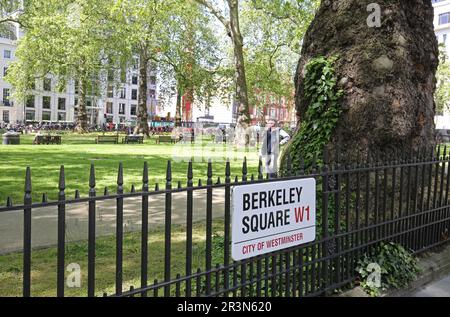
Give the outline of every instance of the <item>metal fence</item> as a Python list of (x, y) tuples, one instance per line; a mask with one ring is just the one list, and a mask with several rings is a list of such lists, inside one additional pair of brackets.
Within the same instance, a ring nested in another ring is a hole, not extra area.
[[(186, 186), (172, 184), (171, 161), (167, 166), (165, 189), (149, 189), (149, 175), (147, 163), (143, 169), (142, 190), (124, 193), (123, 166), (119, 166), (116, 193), (97, 195), (94, 164), (90, 169), (89, 197), (80, 197), (78, 193), (74, 199), (66, 198), (64, 166), (60, 168), (59, 199), (55, 201), (32, 202), (32, 182), (29, 168), (26, 172), (24, 204), (14, 206), (9, 199), (7, 205), (0, 208), (0, 212), (15, 211), (23, 214), (23, 297), (31, 296), (32, 244), (32, 213), (40, 207), (53, 208), (58, 210), (56, 292), (57, 296), (65, 296), (66, 236), (66, 206), (78, 203), (87, 203), (88, 230), (87, 273), (87, 296), (99, 296), (96, 286), (96, 274), (103, 268), (96, 265), (96, 206), (102, 201), (115, 201), (116, 220), (115, 235), (115, 281), (110, 281), (115, 287), (115, 292), (103, 296), (266, 296), (294, 296), (299, 297), (323, 295), (348, 284), (357, 278), (356, 268), (358, 259), (364, 254), (373, 252), (381, 242), (391, 241), (399, 243), (416, 254), (439, 246), (447, 242), (450, 219), (449, 189), (450, 183), (448, 150), (439, 148), (437, 153), (408, 158), (403, 154), (377, 162), (362, 162), (350, 165), (328, 162), (293, 174), (287, 161), (288, 174), (278, 179), (270, 179), (262, 173), (261, 162), (258, 175), (248, 175), (247, 162), (243, 162), (242, 177), (232, 179), (229, 162), (225, 163), (225, 181), (213, 179), (212, 164), (208, 163), (206, 184), (199, 183), (194, 186), (193, 163), (189, 163)], [(315, 177), (317, 184), (317, 204), (318, 224), (316, 240), (311, 243), (237, 262), (230, 258), (231, 221), (230, 194), (233, 186)], [(124, 257), (124, 200), (129, 198), (140, 199), (142, 226), (139, 231), (140, 239), (140, 284), (124, 289), (123, 269)], [(149, 276), (149, 219), (152, 207), (149, 203), (149, 198), (155, 195), (164, 195), (164, 254), (161, 254), (160, 279)], [(183, 272), (172, 272), (172, 198), (174, 194), (182, 194), (186, 196), (185, 215), (184, 254)], [(205, 250), (201, 267), (196, 267), (193, 258), (193, 209), (196, 191), (206, 191), (205, 219), (201, 221), (205, 229)], [(221, 189), (224, 194), (224, 211), (220, 224), (223, 228), (223, 235), (218, 238), (213, 236), (213, 209), (218, 208), (213, 203), (213, 193)], [(221, 257), (213, 256), (219, 252)]]

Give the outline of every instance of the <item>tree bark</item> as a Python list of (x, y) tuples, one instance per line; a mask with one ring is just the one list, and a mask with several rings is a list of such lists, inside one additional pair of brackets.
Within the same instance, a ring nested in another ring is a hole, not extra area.
[(237, 0), (227, 0), (230, 12), (230, 35), (233, 42), (234, 55), (236, 75), (236, 95), (239, 106), (238, 111), (238, 124), (246, 128), (250, 123), (248, 93), (245, 69), (243, 46), (243, 38), (240, 30), (239, 17), (239, 5)]
[(148, 116), (147, 101), (147, 97), (148, 77), (147, 79), (148, 64), (149, 60), (145, 49), (141, 49), (139, 60), (139, 88), (138, 107), (137, 124), (134, 133), (139, 134), (141, 133), (149, 137)]
[(182, 110), (181, 112), (182, 106), (182, 100), (183, 92), (182, 88), (178, 87), (177, 90), (177, 94), (176, 109), (175, 122), (175, 126), (181, 126), (182, 116)]
[(368, 18), (371, 14), (366, 6), (373, 1), (349, 0), (341, 0), (337, 1), (323, 0), (314, 20), (308, 30), (303, 43), (302, 52), (295, 78), (297, 114), (300, 124), (309, 106), (304, 95), (305, 65), (313, 58), (320, 56), (337, 56), (335, 67), (336, 76), (340, 86), (344, 91), (344, 96), (341, 101), (342, 115), (328, 145), (331, 154), (338, 150), (342, 160), (350, 163), (356, 161), (358, 156), (362, 159), (381, 159), (396, 153), (409, 153), (416, 155), (425, 151), (429, 153), (435, 148), (434, 127), (435, 104), (433, 96), (436, 85), (435, 75), (438, 64), (438, 46), (433, 27), (433, 8), (430, 0), (383, 0), (375, 1), (381, 6), (381, 27), (369, 27)]
[(88, 126), (87, 121), (88, 123), (86, 104), (86, 100), (87, 84), (85, 79), (84, 79), (82, 75), (79, 79), (78, 92), (79, 96), (78, 101), (77, 120), (76, 129), (75, 127), (76, 132), (81, 133), (87, 133), (88, 131)]

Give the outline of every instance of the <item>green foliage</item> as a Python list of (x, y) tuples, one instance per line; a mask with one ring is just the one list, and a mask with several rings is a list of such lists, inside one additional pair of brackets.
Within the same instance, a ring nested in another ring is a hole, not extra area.
[[(361, 279), (361, 285), (367, 293), (373, 296), (379, 296), (381, 291), (391, 288), (399, 288), (407, 286), (410, 282), (414, 280), (420, 272), (420, 268), (418, 267), (416, 258), (413, 257), (411, 253), (404, 249), (401, 245), (392, 242), (388, 243), (382, 243), (379, 247), (376, 254), (372, 256), (366, 254), (358, 263), (357, 271), (360, 275)], [(381, 273), (381, 279), (379, 285), (374, 282), (373, 275), (374, 274)], [(372, 267), (373, 263), (377, 264), (381, 270), (378, 271)]]
[(440, 63), (437, 72), (437, 88), (435, 92), (436, 110), (439, 113), (443, 113), (450, 110), (450, 63), (447, 55), (445, 50), (445, 46), (440, 46)]
[(241, 28), (245, 43), (248, 48), (245, 53), (246, 74), (250, 104), (262, 107), (266, 105), (268, 98), (284, 98), (288, 104), (293, 105), (294, 93), (293, 78), (300, 55), (302, 40), (307, 29), (314, 16), (318, 1), (311, 1), (295, 0), (291, 1), (277, 0), (248, 0), (242, 1), (241, 18)]
[(304, 84), (305, 98), (309, 106), (301, 125), (299, 133), (295, 136), (289, 149), (292, 160), (293, 170), (299, 170), (302, 158), (307, 170), (313, 163), (314, 158), (317, 158), (319, 163), (322, 156), (322, 152), (327, 143), (330, 141), (331, 135), (337, 124), (342, 111), (339, 105), (339, 101), (343, 94), (343, 91), (337, 88), (337, 82), (333, 65), (337, 57), (327, 58), (321, 56), (310, 61), (306, 66), (306, 74)]

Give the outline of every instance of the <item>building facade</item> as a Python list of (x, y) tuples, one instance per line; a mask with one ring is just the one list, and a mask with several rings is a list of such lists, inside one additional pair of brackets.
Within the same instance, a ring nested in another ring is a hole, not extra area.
[[(4, 80), (9, 65), (14, 61), (18, 41), (23, 34), (17, 25), (10, 23), (4, 32), (0, 32), (0, 91), (2, 95), (0, 103), (0, 123), (4, 124), (13, 123), (58, 123), (76, 122), (78, 98), (77, 83), (74, 79), (65, 83), (60, 83), (50, 75), (45, 78), (36, 81), (26, 100), (12, 100), (11, 95), (13, 87)], [(126, 124), (133, 125), (137, 119), (139, 90), (138, 86), (139, 80), (139, 69), (138, 58), (133, 65), (124, 74), (100, 74), (100, 92), (95, 96), (88, 96), (87, 103), (88, 120), (91, 125), (100, 125), (110, 122), (116, 124)], [(150, 119), (157, 114), (157, 92), (156, 73), (150, 69), (148, 70), (147, 107)], [(122, 82), (118, 85), (112, 83), (119, 75)]]
[[(434, 22), (436, 37), (439, 43), (444, 45), (447, 54), (450, 58), (450, 0), (433, 0), (434, 14)], [(437, 129), (450, 129), (450, 114), (445, 110), (444, 113), (435, 117), (435, 123)]]

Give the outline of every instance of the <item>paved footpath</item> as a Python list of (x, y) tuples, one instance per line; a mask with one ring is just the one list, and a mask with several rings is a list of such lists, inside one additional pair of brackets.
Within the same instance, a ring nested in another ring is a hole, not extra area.
[[(48, 246), (53, 246), (57, 244), (57, 206), (48, 208), (32, 209), (32, 247), (36, 248)], [(23, 211), (18, 211), (0, 213), (0, 254), (23, 250)], [(66, 242), (87, 240), (88, 234), (88, 203), (66, 205)], [(98, 202), (96, 208), (96, 236), (114, 235), (116, 226), (116, 199), (110, 199), (106, 201)], [(140, 231), (142, 222), (141, 218), (142, 198), (125, 198), (124, 203), (124, 232)], [(149, 196), (149, 229), (164, 226), (165, 218), (165, 194)], [(172, 194), (172, 224), (186, 224), (186, 192)], [(206, 219), (206, 190), (194, 190), (193, 222), (197, 222)], [(213, 191), (213, 218), (224, 218), (224, 188), (218, 188)]]
[(447, 276), (447, 277), (437, 281), (421, 289), (414, 292), (414, 293), (410, 294), (411, 297), (450, 297), (450, 276)]

